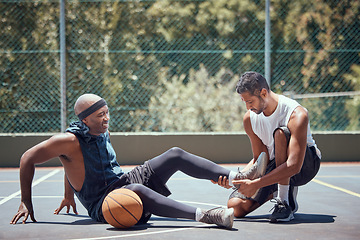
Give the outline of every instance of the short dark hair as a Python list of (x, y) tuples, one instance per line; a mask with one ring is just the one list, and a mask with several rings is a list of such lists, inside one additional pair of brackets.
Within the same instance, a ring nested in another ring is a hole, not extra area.
[(265, 78), (260, 74), (256, 72), (245, 72), (240, 78), (236, 86), (236, 89), (237, 93), (241, 94), (245, 92), (249, 92), (252, 95), (259, 96), (261, 90), (264, 88), (268, 91), (269, 91), (269, 86)]

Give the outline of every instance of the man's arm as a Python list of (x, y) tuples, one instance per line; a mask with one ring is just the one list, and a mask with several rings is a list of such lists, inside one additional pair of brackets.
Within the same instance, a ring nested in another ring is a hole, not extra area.
[(291, 136), (288, 148), (288, 156), (287, 160), (282, 164), (269, 173), (262, 177), (251, 181), (247, 180), (240, 180), (235, 183), (241, 184), (239, 191), (243, 193), (246, 196), (252, 196), (257, 189), (270, 185), (277, 183), (282, 180), (289, 178), (298, 173), (301, 169), (304, 159), (306, 148), (307, 139), (307, 134), (308, 116), (307, 111), (303, 107), (299, 107), (294, 110), (292, 115), (288, 124), (288, 127), (291, 133)]
[(18, 220), (24, 216), (23, 223), (25, 223), (29, 215), (30, 215), (32, 221), (36, 222), (34, 214), (31, 196), (31, 187), (35, 169), (35, 164), (40, 164), (64, 154), (69, 147), (69, 143), (73, 140), (72, 134), (65, 134), (67, 133), (53, 136), (49, 139), (38, 144), (26, 151), (22, 156), (20, 162), (20, 177), (21, 199), (21, 203), (17, 213), (12, 219), (11, 224), (16, 224)]
[(78, 214), (77, 210), (76, 209), (76, 204), (74, 198), (74, 192), (70, 185), (65, 173), (64, 178), (64, 198), (61, 203), (59, 208), (57, 208), (54, 212), (54, 214), (59, 214), (59, 213), (65, 206), (67, 207), (67, 211), (65, 212), (69, 213), (71, 207), (73, 208), (73, 212), (76, 214)]
[[(261, 153), (262, 152), (268, 153), (267, 147), (263, 144), (259, 137), (253, 132), (250, 119), (250, 111), (247, 111), (243, 118), (243, 122), (245, 131), (247, 134), (250, 140), (251, 145), (253, 154), (253, 158), (249, 162), (242, 171), (246, 171), (247, 170), (254, 164), (258, 157)], [(229, 180), (224, 176), (220, 176), (217, 182), (213, 181), (212, 182), (212, 183), (217, 184), (225, 188), (232, 188), (229, 184)]]
[(253, 159), (257, 159), (261, 152), (265, 152), (268, 156), (268, 151), (266, 146), (265, 146), (261, 140), (254, 132), (252, 128), (250, 117), (250, 111), (248, 111), (244, 116), (243, 121), (244, 129), (250, 140), (252, 150), (253, 154)]

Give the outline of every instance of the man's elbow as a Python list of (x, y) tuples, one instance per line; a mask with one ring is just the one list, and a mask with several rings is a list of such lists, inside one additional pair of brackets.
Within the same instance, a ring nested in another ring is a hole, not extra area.
[(32, 161), (31, 153), (28, 149), (27, 151), (23, 153), (20, 159), (20, 168), (23, 168), (29, 166), (33, 166), (35, 165)]
[(290, 164), (288, 167), (289, 171), (291, 174), (291, 176), (293, 176), (299, 173), (300, 173), (302, 166), (302, 164)]

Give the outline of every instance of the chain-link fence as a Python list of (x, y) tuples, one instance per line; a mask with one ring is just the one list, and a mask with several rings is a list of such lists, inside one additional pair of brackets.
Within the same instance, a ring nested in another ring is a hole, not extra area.
[[(246, 109), (234, 89), (238, 76), (245, 71), (257, 71), (264, 74), (265, 1), (251, 0), (126, 0), (66, 0), (65, 5), (66, 71), (66, 88), (67, 122), (75, 120), (72, 105), (81, 94), (89, 92), (101, 95), (107, 100), (111, 113), (111, 131), (242, 131), (242, 116)], [(287, 94), (295, 98), (309, 110), (312, 130), (360, 130), (360, 1), (331, 0), (316, 0), (311, 2), (302, 0), (286, 1), (272, 0), (270, 12), (271, 26), (271, 86), (273, 91)], [(11, 0), (0, 0), (0, 115), (1, 123), (0, 132), (57, 132), (61, 130), (60, 111), (60, 6), (59, 1)]]

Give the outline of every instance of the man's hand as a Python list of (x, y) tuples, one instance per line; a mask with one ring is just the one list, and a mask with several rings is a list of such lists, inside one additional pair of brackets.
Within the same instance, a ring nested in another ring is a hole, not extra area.
[(36, 220), (34, 216), (34, 213), (32, 203), (27, 203), (21, 202), (17, 213), (13, 218), (10, 223), (11, 224), (16, 224), (21, 217), (25, 217), (24, 218), (22, 222), (24, 225), (27, 221), (29, 214), (31, 219), (33, 222), (36, 222)]
[(66, 198), (64, 198), (61, 203), (59, 208), (55, 209), (54, 214), (58, 215), (62, 209), (63, 209), (66, 205), (67, 209), (66, 213), (68, 214), (70, 210), (70, 205), (73, 209), (73, 211), (77, 216), (78, 214), (78, 213), (76, 209), (76, 204), (74, 198), (70, 199)]
[(218, 184), (218, 185), (227, 189), (231, 188), (230, 184), (229, 186), (229, 181), (226, 176), (219, 176), (218, 182), (216, 182), (212, 180), (210, 181), (214, 184)]
[(255, 194), (258, 188), (257, 188), (255, 180), (244, 179), (242, 180), (234, 180), (233, 182), (234, 186), (235, 184), (240, 186), (238, 189), (238, 191), (247, 197), (249, 197), (249, 198)]

